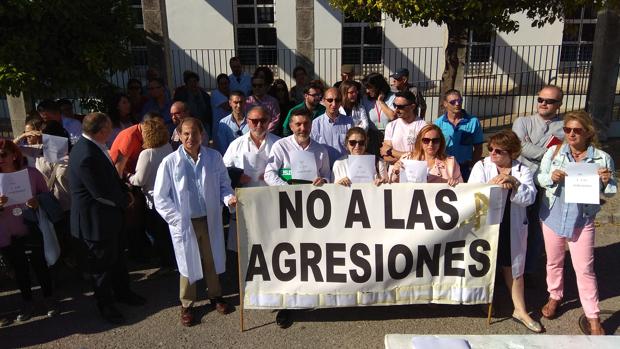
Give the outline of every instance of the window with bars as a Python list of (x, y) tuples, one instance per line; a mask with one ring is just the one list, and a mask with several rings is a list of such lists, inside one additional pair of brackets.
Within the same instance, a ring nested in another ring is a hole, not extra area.
[(470, 30), (468, 34), (467, 55), (467, 74), (484, 74), (491, 71), (493, 59), (495, 34), (493, 31), (480, 31)]
[(148, 64), (147, 55), (146, 38), (146, 34), (144, 31), (144, 25), (142, 9), (142, 0), (131, 0), (130, 4), (135, 22), (135, 28), (139, 30), (141, 33), (138, 38), (130, 43), (130, 49), (132, 57), (133, 73), (145, 70)]
[(369, 22), (360, 22), (356, 19), (345, 15), (344, 22), (342, 26), (342, 57), (341, 55), (342, 64), (354, 64), (358, 65), (381, 64), (383, 56), (383, 44), (384, 34), (381, 19), (381, 13), (379, 12)]
[(235, 16), (236, 46), (237, 54), (244, 65), (277, 65), (277, 35), (275, 25), (275, 15), (274, 0), (236, 0), (235, 5)]
[(590, 62), (592, 58), (593, 45), (597, 19), (596, 11), (590, 6), (588, 6), (566, 13), (565, 17), (560, 60), (562, 62)]

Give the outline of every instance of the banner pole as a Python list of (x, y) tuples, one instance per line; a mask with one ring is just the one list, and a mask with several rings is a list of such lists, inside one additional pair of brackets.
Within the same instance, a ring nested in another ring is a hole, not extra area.
[[(237, 230), (236, 229), (237, 239), (237, 251), (238, 273), (239, 294), (240, 306), (240, 329), (243, 334), (244, 330), (244, 315), (243, 317), (244, 309), (244, 300), (241, 270), (241, 258), (240, 253), (241, 255), (239, 236), (239, 202), (237, 202), (237, 206), (235, 212), (236, 222), (235, 222)], [(237, 198), (239, 191), (237, 187), (235, 194)]]
[(491, 324), (492, 308), (493, 305), (492, 302), (488, 304), (488, 313), (487, 322), (487, 326), (490, 326)]

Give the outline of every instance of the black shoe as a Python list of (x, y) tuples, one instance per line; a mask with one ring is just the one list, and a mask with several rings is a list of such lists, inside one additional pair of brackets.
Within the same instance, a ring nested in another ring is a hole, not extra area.
[(283, 309), (278, 311), (276, 317), (276, 323), (280, 328), (285, 329), (291, 326), (293, 322), (291, 318), (291, 311), (287, 309)]
[(124, 323), (125, 319), (123, 315), (112, 305), (108, 305), (104, 306), (100, 306), (99, 309), (101, 315), (104, 320), (109, 323), (114, 324), (120, 324)]
[(142, 306), (146, 304), (146, 299), (143, 297), (137, 294), (132, 291), (128, 291), (128, 292), (116, 296), (116, 300), (120, 303), (121, 303), (133, 306)]

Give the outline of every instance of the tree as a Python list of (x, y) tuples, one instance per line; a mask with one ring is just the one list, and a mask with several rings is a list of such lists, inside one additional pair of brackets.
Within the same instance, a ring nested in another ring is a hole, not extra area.
[(109, 85), (106, 78), (110, 73), (126, 69), (132, 64), (128, 43), (139, 38), (130, 5), (128, 0), (3, 0), (0, 4), (0, 81), (0, 93), (15, 96), (22, 92), (39, 96), (48, 96), (63, 90), (74, 90), (82, 92), (91, 92), (98, 91)]
[[(449, 89), (455, 88), (455, 81), (462, 81), (464, 72), (467, 43), (469, 30), (511, 32), (518, 31), (519, 24), (512, 15), (518, 13), (525, 12), (529, 18), (533, 19), (532, 26), (542, 26), (562, 18), (564, 11), (577, 8), (587, 3), (592, 5), (593, 1), (579, 0), (568, 1), (552, 0), (422, 0), (328, 0), (332, 5), (348, 15), (360, 20), (364, 20), (370, 18), (379, 11), (383, 12), (393, 20), (404, 26), (418, 25), (425, 26), (432, 22), (441, 25), (446, 25), (448, 30), (448, 42), (445, 51), (445, 64), (442, 79), (442, 94)], [(600, 0), (593, 3), (601, 3)]]

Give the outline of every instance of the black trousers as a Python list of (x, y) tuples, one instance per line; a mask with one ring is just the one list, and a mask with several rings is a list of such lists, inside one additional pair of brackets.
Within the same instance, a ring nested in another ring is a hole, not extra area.
[[(16, 280), (21, 293), (22, 298), (26, 301), (32, 301), (32, 294), (29, 264), (32, 266), (45, 298), (52, 296), (52, 279), (44, 255), (42, 239), (40, 233), (33, 232), (28, 235), (21, 237), (13, 237), (11, 245), (4, 247), (0, 250), (3, 255), (9, 264), (14, 268)], [(25, 251), (32, 251), (28, 257)]]
[(112, 304), (115, 300), (115, 296), (123, 295), (129, 293), (129, 277), (126, 265), (123, 244), (120, 238), (119, 234), (114, 234), (110, 239), (99, 241), (80, 240), (87, 272), (92, 275), (94, 294), (99, 308)]
[(155, 252), (160, 263), (160, 267), (165, 267), (176, 268), (176, 261), (175, 257), (168, 225), (165, 221), (159, 214), (154, 207), (152, 208), (147, 208), (147, 216), (146, 227), (153, 240)]

